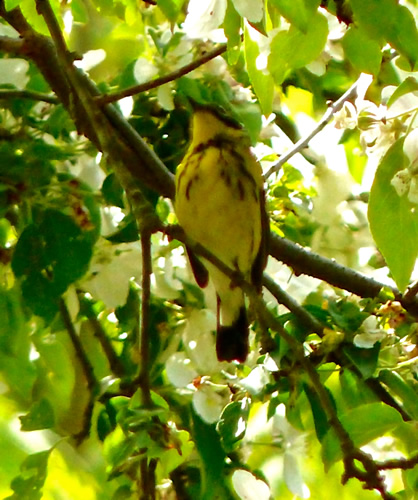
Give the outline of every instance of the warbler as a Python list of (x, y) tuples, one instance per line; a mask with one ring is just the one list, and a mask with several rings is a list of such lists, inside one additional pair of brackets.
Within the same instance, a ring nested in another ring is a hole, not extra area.
[[(191, 129), (192, 135), (190, 145), (182, 162), (176, 171), (176, 187), (175, 210), (179, 222), (190, 239), (199, 243), (230, 268), (238, 271), (261, 291), (262, 273), (266, 263), (266, 245), (267, 223), (261, 166), (251, 152), (249, 137), (241, 125), (217, 107), (195, 104)], [(249, 330), (244, 294), (240, 287), (234, 285), (228, 277), (207, 260), (198, 259), (188, 252), (197, 283), (202, 287), (207, 286), (208, 276), (199, 272), (202, 262), (214, 284), (218, 299), (216, 351), (219, 361), (246, 361), (249, 348), (248, 340)]]

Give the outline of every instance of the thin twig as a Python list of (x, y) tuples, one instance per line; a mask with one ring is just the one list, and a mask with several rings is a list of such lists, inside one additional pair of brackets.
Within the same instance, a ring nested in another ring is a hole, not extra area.
[(274, 173), (280, 170), (280, 169), (291, 157), (300, 152), (307, 147), (312, 138), (322, 131), (325, 127), (332, 119), (335, 113), (341, 109), (346, 101), (356, 97), (357, 93), (357, 88), (362, 77), (360, 76), (358, 80), (334, 103), (330, 106), (316, 126), (306, 137), (302, 138), (293, 146), (291, 150), (284, 154), (276, 164), (272, 166), (264, 176), (265, 181)]
[(405, 470), (414, 468), (418, 463), (418, 454), (408, 458), (393, 459), (381, 462), (377, 462), (376, 464), (379, 470), (387, 470), (398, 469)]
[(96, 98), (97, 102), (101, 104), (114, 102), (124, 98), (138, 94), (161, 86), (177, 79), (187, 74), (213, 59), (222, 54), (227, 50), (227, 45), (221, 45), (213, 49), (194, 61), (164, 76), (142, 84), (132, 86), (126, 89), (113, 93), (105, 94)]
[[(150, 408), (152, 405), (150, 375), (150, 337), (149, 333), (150, 323), (151, 276), (152, 272), (151, 243), (151, 232), (144, 230), (141, 234), (142, 261), (141, 306), (140, 345), (141, 363), (140, 372), (137, 380), (141, 389), (142, 395), (142, 405), (146, 408)], [(153, 500), (155, 497), (155, 472), (148, 460), (147, 452), (141, 459), (140, 470), (142, 488), (141, 499), (146, 500)]]
[(150, 351), (149, 347), (150, 341), (149, 331), (150, 325), (150, 301), (151, 295), (150, 284), (150, 280), (152, 272), (151, 247), (151, 233), (148, 231), (142, 231), (141, 236), (142, 262), (142, 281), (141, 286), (142, 290), (141, 294), (142, 298), (141, 303), (141, 315), (140, 338), (141, 368), (139, 376), (139, 381), (142, 391), (142, 402), (145, 407), (150, 407), (152, 404), (151, 398), (150, 377)]
[(418, 293), (418, 281), (416, 281), (409, 286), (408, 287), (405, 292), (403, 298), (406, 302), (410, 302), (411, 301), (415, 298)]
[(308, 328), (310, 332), (314, 332), (321, 335), (324, 327), (319, 321), (302, 306), (292, 297), (281, 288), (271, 277), (264, 273), (263, 278), (263, 284), (278, 301), (278, 302), (286, 307), (290, 312), (294, 314), (299, 321)]
[(54, 95), (48, 94), (27, 90), (4, 89), (0, 89), (0, 99), (11, 99), (16, 98), (21, 99), (25, 99), (37, 101), (41, 101), (52, 104), (59, 104), (60, 102), (58, 98)]

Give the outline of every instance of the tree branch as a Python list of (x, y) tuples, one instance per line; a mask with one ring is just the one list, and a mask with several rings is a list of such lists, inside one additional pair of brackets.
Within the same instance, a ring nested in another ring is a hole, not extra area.
[[(150, 337), (149, 333), (150, 323), (151, 276), (152, 272), (151, 245), (151, 232), (146, 229), (141, 232), (142, 266), (142, 278), (141, 287), (142, 291), (141, 310), (140, 341), (141, 366), (139, 375), (137, 380), (140, 386), (142, 393), (142, 404), (144, 408), (152, 408), (150, 373), (151, 368), (150, 363)], [(155, 485), (155, 469), (156, 463), (154, 459), (149, 461), (146, 451), (141, 459), (140, 466), (142, 490), (141, 499), (146, 500), (154, 500), (156, 492)]]
[(294, 271), (296, 275), (305, 274), (316, 278), (326, 282), (333, 286), (350, 292), (365, 298), (378, 298), (381, 291), (385, 288), (390, 289), (393, 293), (395, 300), (399, 301), (406, 310), (414, 316), (418, 318), (418, 301), (416, 297), (407, 301), (395, 287), (391, 287), (366, 276), (352, 269), (326, 258), (312, 252), (291, 241), (271, 233), (270, 236), (270, 254), (278, 260), (290, 266)]
[(301, 305), (281, 288), (279, 284), (274, 281), (271, 277), (264, 273), (263, 278), (263, 284), (277, 300), (281, 304), (285, 306), (310, 332), (314, 332), (320, 335), (323, 333), (324, 326)]
[[(23, 50), (24, 44), (22, 40), (18, 38), (15, 38), (7, 36), (0, 36), (0, 51), (19, 56), (23, 56)], [(1, 5), (0, 7), (0, 16), (1, 14)]]
[(150, 280), (152, 272), (151, 247), (151, 233), (148, 231), (142, 231), (141, 236), (142, 262), (142, 279), (141, 286), (142, 290), (141, 311), (140, 340), (141, 366), (140, 372), (138, 380), (142, 390), (142, 404), (147, 408), (152, 407), (150, 377), (150, 338), (149, 334), (150, 322), (150, 301), (151, 295), (150, 284)]
[(96, 99), (100, 104), (109, 103), (153, 89), (175, 80), (189, 73), (227, 51), (227, 45), (221, 45), (213, 49), (194, 61), (166, 75), (142, 84), (132, 86), (126, 89), (114, 93), (104, 94)]
[(418, 463), (418, 454), (416, 454), (409, 459), (405, 458), (393, 459), (381, 462), (377, 462), (376, 464), (379, 470), (387, 470), (398, 469), (405, 470), (414, 468)]
[(52, 104), (58, 104), (60, 103), (59, 99), (55, 96), (50, 94), (46, 94), (29, 90), (1, 89), (0, 92), (0, 99), (11, 99), (15, 98), (20, 99), (26, 99), (30, 100), (41, 101)]

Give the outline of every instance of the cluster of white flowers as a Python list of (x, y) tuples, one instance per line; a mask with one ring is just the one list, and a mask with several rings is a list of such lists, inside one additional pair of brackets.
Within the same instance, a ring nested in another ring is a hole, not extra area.
[(397, 172), (392, 179), (391, 183), (400, 197), (407, 194), (408, 198), (411, 203), (418, 204), (418, 128), (416, 128), (407, 135), (404, 142), (404, 152), (409, 161), (408, 167)]
[[(409, 161), (407, 167), (398, 171), (394, 176), (391, 183), (400, 197), (406, 195), (411, 203), (418, 203), (418, 128), (414, 128), (414, 120), (418, 106), (417, 92), (410, 92), (398, 98), (389, 108), (383, 104), (377, 105), (364, 98), (368, 87), (372, 81), (372, 77), (364, 74), (360, 80), (358, 96), (354, 104), (347, 101), (339, 112), (335, 114), (335, 127), (339, 129), (352, 129), (359, 128), (361, 132), (360, 141), (364, 151), (369, 157), (379, 161), (393, 143), (404, 134), (406, 135), (404, 145), (404, 152)], [(388, 101), (397, 87), (386, 87), (382, 93), (382, 102)]]

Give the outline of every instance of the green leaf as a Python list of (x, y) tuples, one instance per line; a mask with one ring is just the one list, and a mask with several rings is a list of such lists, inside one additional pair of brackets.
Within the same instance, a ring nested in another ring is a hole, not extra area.
[(379, 373), (379, 378), (390, 390), (393, 393), (400, 399), (405, 409), (413, 419), (418, 420), (418, 395), (416, 389), (414, 391), (414, 386), (410, 384), (397, 373), (386, 368)]
[(245, 48), (245, 55), (246, 65), (249, 77), (255, 93), (258, 99), (262, 112), (265, 116), (269, 116), (272, 111), (272, 107), (274, 91), (274, 81), (270, 74), (268, 74), (266, 70), (258, 69), (256, 63), (257, 59), (260, 54), (260, 51), (258, 43), (252, 40), (248, 30), (246, 27), (244, 36)]
[(405, 166), (405, 159), (403, 151), (403, 138), (395, 143), (388, 151), (379, 164), (371, 190), (368, 208), (368, 218), (372, 235), (377, 246), (383, 255), (394, 279), (400, 291), (404, 291), (408, 284), (418, 253), (418, 213), (415, 205), (408, 200), (407, 194), (400, 196), (396, 193), (395, 189), (390, 183), (394, 175)]
[(413, 15), (409, 9), (400, 5), (394, 0), (369, 0), (366, 2), (363, 0), (351, 0), (351, 4), (355, 18), (359, 25), (370, 36), (380, 43), (387, 41), (407, 59), (413, 69), (418, 56), (418, 35), (416, 26)]
[(329, 303), (328, 311), (335, 323), (343, 330), (347, 332), (356, 332), (363, 322), (369, 315), (359, 309), (358, 305), (351, 302), (348, 302), (341, 300), (331, 301)]
[(22, 233), (16, 245), (12, 260), (12, 269), (16, 277), (20, 277), (44, 269), (47, 263), (45, 253), (45, 245), (41, 234), (40, 234), (38, 225), (33, 224), (26, 227)]
[(411, 76), (405, 79), (396, 89), (388, 100), (387, 107), (390, 108), (394, 102), (405, 94), (418, 91), (418, 80)]
[(205, 423), (195, 412), (192, 412), (193, 422), (193, 436), (196, 446), (198, 452), (202, 461), (202, 467), (201, 471), (202, 477), (202, 492), (200, 498), (203, 500), (211, 500), (217, 498), (229, 498), (225, 481), (224, 473), (226, 454), (221, 444), (221, 438), (214, 425)]
[(376, 370), (381, 344), (380, 346), (380, 342), (376, 342), (376, 344), (370, 349), (366, 349), (360, 348), (352, 344), (346, 345), (343, 348), (344, 352), (351, 361), (359, 370), (364, 378), (365, 379), (372, 377)]
[(388, 40), (395, 49), (409, 61), (411, 72), (417, 69), (416, 65), (418, 57), (418, 33), (416, 23), (412, 13), (407, 7), (399, 5), (397, 7), (397, 15), (396, 22), (389, 33)]
[(271, 3), (276, 7), (280, 14), (303, 33), (307, 31), (309, 25), (310, 19), (312, 15), (319, 5), (320, 1), (312, 2), (307, 2), (304, 0), (271, 0)]
[(158, 6), (170, 22), (175, 22), (179, 14), (184, 3), (184, 0), (158, 0)]
[(260, 107), (255, 103), (247, 102), (249, 103), (240, 103), (239, 105), (235, 105), (231, 106), (233, 110), (236, 114), (239, 120), (244, 126), (250, 137), (251, 143), (254, 144), (256, 143), (260, 133), (262, 125), (261, 113), (260, 112)]
[[(396, 410), (382, 403), (378, 402), (360, 406), (340, 416), (339, 420), (352, 439), (355, 446), (360, 447), (379, 437), (383, 436), (387, 432), (393, 429), (402, 423), (402, 418)], [(325, 437), (322, 443), (322, 456), (326, 471), (335, 461), (342, 459), (342, 454), (339, 442), (332, 427)]]
[(71, 4), (71, 10), (74, 20), (74, 22), (80, 23), (84, 23), (88, 22), (88, 11), (85, 5), (82, 0), (72, 0), (70, 6)]
[(0, 367), (1, 379), (9, 386), (8, 396), (23, 402), (26, 405), (32, 401), (32, 389), (37, 375), (35, 367), (30, 358), (31, 345), (30, 336), (32, 328), (27, 322), (27, 315), (22, 303), (22, 297), (17, 283), (14, 288), (8, 289), (0, 288)]
[(232, 0), (235, 8), (240, 15), (248, 20), (254, 28), (260, 30), (261, 33), (263, 33), (262, 27), (264, 24), (264, 0)]
[(352, 26), (345, 34), (342, 40), (342, 44), (345, 53), (348, 59), (356, 70), (359, 72), (369, 73), (373, 75), (377, 75), (380, 69), (382, 58), (381, 48), (378, 42), (370, 38), (367, 33), (362, 30)]
[(21, 474), (13, 479), (10, 486), (14, 493), (3, 500), (40, 500), (42, 497), (42, 489), (46, 480), (48, 460), (52, 449), (50, 450), (44, 451), (27, 456), (21, 465)]
[(371, 391), (368, 387), (359, 377), (354, 375), (352, 371), (345, 369), (340, 371), (339, 378), (341, 396), (344, 402), (344, 407), (347, 409), (351, 409), (363, 404), (367, 404), (376, 400), (376, 396)]
[[(327, 416), (323, 408), (319, 398), (316, 392), (312, 387), (307, 384), (303, 384), (303, 387), (310, 404), (314, 421), (315, 429), (318, 440), (321, 442), (327, 433), (330, 427), (329, 425)], [(330, 391), (327, 391), (332, 400), (333, 400)]]
[[(73, 218), (57, 210), (48, 209), (44, 214), (42, 222), (38, 225), (30, 225), (23, 232), (17, 244), (12, 263), (12, 269), (17, 277), (25, 276), (29, 282), (23, 285), (25, 298), (31, 299), (30, 295), (34, 294), (34, 301), (30, 300), (33, 305), (37, 304), (44, 310), (42, 302), (58, 296), (64, 292), (69, 285), (84, 275), (88, 267), (92, 254), (92, 246), (91, 231), (82, 231)], [(41, 292), (35, 287), (31, 291), (31, 287), (36, 285), (40, 286)]]
[(241, 17), (236, 10), (232, 1), (233, 0), (228, 0), (227, 7), (223, 24), (224, 31), (227, 38), (227, 43), (228, 49), (227, 53), (228, 61), (230, 65), (234, 65), (238, 61), (240, 54), (241, 37), (240, 33), (241, 25)]
[(21, 0), (5, 0), (5, 7), (7, 11), (9, 11), (13, 9), (18, 6)]
[(357, 23), (373, 38), (377, 40), (386, 40), (386, 35), (391, 28), (393, 21), (396, 17), (396, 2), (393, 0), (369, 0), (366, 2), (362, 0), (351, 0), (351, 4)]
[(109, 174), (103, 182), (101, 190), (106, 203), (120, 208), (124, 208), (123, 194), (124, 192), (115, 174), (113, 173)]
[(48, 261), (53, 265), (53, 280), (55, 287), (63, 293), (71, 283), (82, 277), (87, 270), (92, 254), (92, 249), (91, 244), (84, 236), (80, 228), (72, 218), (57, 211), (49, 210), (46, 214), (40, 230), (44, 237), (46, 245), (46, 253)]
[(354, 130), (348, 130), (344, 131), (343, 136), (340, 142), (344, 145), (349, 171), (352, 176), (357, 183), (361, 184), (366, 165), (367, 165), (367, 155), (363, 154), (360, 145), (360, 131), (356, 129)]
[(48, 320), (52, 320), (58, 311), (58, 299), (62, 292), (54, 287), (53, 283), (41, 273), (32, 273), (27, 276), (22, 283), (21, 287), (23, 296), (26, 304), (30, 307), (35, 314)]
[(271, 51), (268, 61), (268, 67), (275, 80), (276, 84), (281, 84), (285, 78), (288, 71), (302, 67), (316, 59), (321, 53), (326, 43), (328, 32), (328, 24), (326, 18), (317, 11), (310, 19), (307, 31), (304, 33), (292, 25), (288, 31), (280, 31), (273, 39), (271, 43)]
[(132, 499), (133, 493), (130, 486), (128, 485), (121, 485), (115, 492), (112, 497), (112, 500), (130, 500)]
[(236, 443), (244, 437), (246, 429), (246, 425), (249, 413), (249, 402), (248, 398), (244, 398), (243, 400), (230, 403), (224, 408), (217, 425), (217, 430), (221, 437), (223, 447), (228, 454), (231, 451), (235, 448)]
[(19, 418), (21, 422), (21, 431), (31, 431), (44, 429), (48, 429), (53, 427), (55, 422), (54, 413), (53, 407), (47, 399), (43, 398), (33, 404), (28, 414), (20, 417)]

